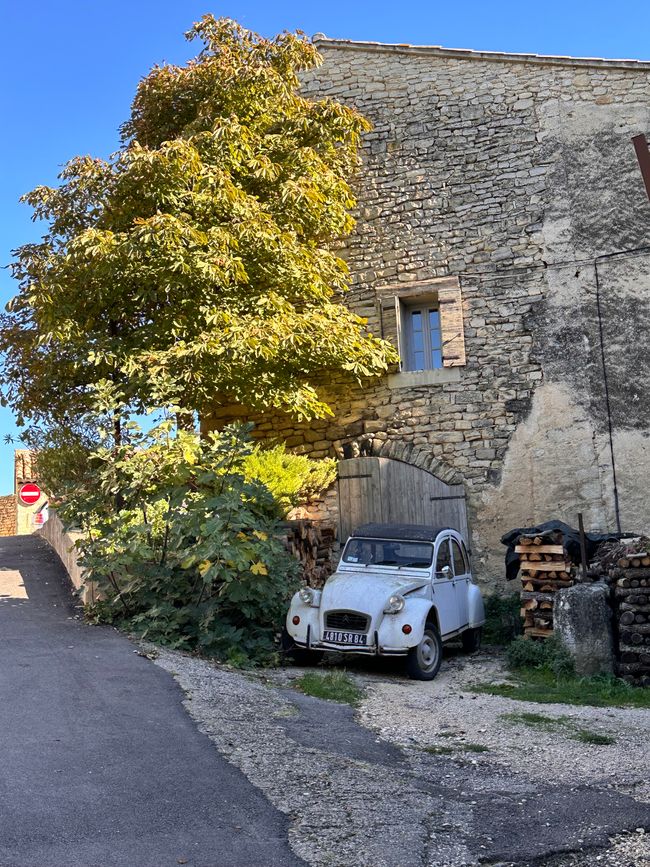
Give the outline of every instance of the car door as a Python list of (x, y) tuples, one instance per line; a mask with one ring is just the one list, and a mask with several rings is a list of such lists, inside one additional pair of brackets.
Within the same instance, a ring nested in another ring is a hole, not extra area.
[(437, 540), (435, 552), (435, 569), (432, 584), (434, 603), (438, 612), (441, 633), (443, 637), (447, 634), (455, 632), (459, 627), (459, 616), (454, 579), (451, 550), (448, 533)]
[(454, 576), (455, 597), (458, 611), (458, 616), (459, 628), (463, 628), (468, 625), (469, 619), (468, 600), (470, 577), (469, 565), (461, 544), (457, 539), (451, 537), (450, 541), (452, 565)]

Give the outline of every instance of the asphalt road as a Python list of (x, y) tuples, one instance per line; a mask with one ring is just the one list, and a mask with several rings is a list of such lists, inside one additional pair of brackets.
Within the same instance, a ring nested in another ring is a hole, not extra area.
[(267, 867), (300, 865), (287, 844), (287, 820), (235, 767), (224, 760), (182, 707), (183, 694), (171, 675), (138, 654), (128, 640), (110, 628), (86, 626), (75, 618), (65, 573), (45, 542), (31, 536), (0, 539), (0, 571), (20, 570), (28, 598), (19, 598), (23, 590), (12, 594), (10, 574), (0, 586), (0, 600), (0, 867), (164, 867), (186, 863), (190, 867)]

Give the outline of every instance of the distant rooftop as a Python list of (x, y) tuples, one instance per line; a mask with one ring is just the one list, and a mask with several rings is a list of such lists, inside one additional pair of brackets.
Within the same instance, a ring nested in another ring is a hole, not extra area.
[(551, 65), (594, 66), (614, 67), (638, 70), (650, 69), (650, 60), (590, 58), (554, 55), (543, 55), (528, 53), (514, 53), (453, 48), (431, 45), (416, 45), (401, 43), (384, 43), (368, 41), (358, 41), (329, 38), (320, 32), (313, 35), (313, 42), (324, 46), (328, 44), (340, 48), (377, 52), (422, 54), (468, 60), (472, 59), (499, 62), (510, 62), (531, 63)]

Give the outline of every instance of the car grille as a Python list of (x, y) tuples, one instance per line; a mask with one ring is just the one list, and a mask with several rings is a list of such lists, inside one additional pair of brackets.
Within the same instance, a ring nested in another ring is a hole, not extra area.
[(367, 615), (354, 612), (344, 611), (328, 611), (325, 616), (325, 622), (326, 628), (338, 630), (367, 632), (369, 624), (369, 618)]

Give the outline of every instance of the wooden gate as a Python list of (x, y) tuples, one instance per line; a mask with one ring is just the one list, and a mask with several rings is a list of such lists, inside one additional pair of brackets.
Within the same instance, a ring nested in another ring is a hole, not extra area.
[(427, 471), (398, 460), (374, 457), (359, 457), (340, 461), (338, 472), (339, 518), (339, 539), (344, 542), (355, 527), (370, 522), (425, 524), (432, 526), (447, 526), (460, 531), (469, 544), (464, 485), (448, 485)]

